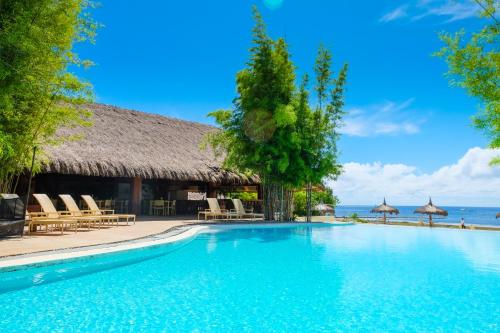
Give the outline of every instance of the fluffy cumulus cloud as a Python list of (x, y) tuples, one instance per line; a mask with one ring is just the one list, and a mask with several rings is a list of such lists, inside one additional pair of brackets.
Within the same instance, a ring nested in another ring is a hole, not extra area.
[(482, 8), (479, 5), (473, 1), (465, 0), (420, 0), (418, 1), (411, 1), (401, 6), (397, 7), (382, 15), (379, 21), (385, 23), (405, 18), (414, 21), (429, 17), (435, 17), (442, 18), (445, 23), (461, 20), (477, 16)]
[(424, 123), (426, 119), (420, 118), (416, 115), (423, 113), (413, 109), (412, 106), (414, 99), (412, 98), (402, 102), (386, 101), (382, 103), (359, 107), (352, 108), (347, 110), (348, 114), (345, 118), (344, 126), (341, 130), (342, 133), (351, 136), (365, 137), (370, 136), (388, 135), (409, 134), (417, 134), (420, 130), (420, 125)]
[(500, 155), (500, 151), (475, 147), (468, 150), (463, 157), (453, 164), (445, 166), (431, 173), (420, 173), (415, 167), (402, 164), (386, 164), (376, 163), (362, 164), (353, 162), (344, 164), (344, 173), (337, 181), (329, 183), (343, 204), (373, 204), (379, 202), (383, 197), (387, 197), (392, 204), (407, 205), (423, 204), (430, 195), (441, 205), (500, 206), (500, 167), (493, 167), (488, 164), (493, 157)]

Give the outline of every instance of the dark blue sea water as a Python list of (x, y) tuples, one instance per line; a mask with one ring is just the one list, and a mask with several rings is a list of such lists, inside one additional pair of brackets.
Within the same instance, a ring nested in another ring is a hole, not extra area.
[[(495, 218), (496, 214), (500, 212), (500, 208), (484, 207), (455, 207), (439, 206), (448, 211), (448, 217), (437, 216), (433, 216), (433, 220), (437, 223), (459, 223), (461, 218), (463, 217), (466, 225), (470, 224), (487, 225), (500, 226), (500, 219)], [(374, 206), (343, 205), (336, 208), (336, 216), (340, 217), (347, 216), (351, 216), (354, 212), (360, 217), (366, 217), (375, 218), (382, 216), (379, 214), (375, 214), (369, 213)], [(417, 206), (395, 206), (400, 210), (400, 215), (388, 215), (388, 220), (409, 221), (418, 221), (422, 219), (427, 222), (428, 217), (420, 214), (415, 214), (413, 213)]]

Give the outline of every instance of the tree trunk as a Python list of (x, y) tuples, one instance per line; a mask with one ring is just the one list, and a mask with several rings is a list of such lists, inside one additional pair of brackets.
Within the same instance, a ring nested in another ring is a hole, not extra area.
[(312, 186), (310, 182), (307, 184), (306, 193), (306, 220), (307, 222), (311, 222), (311, 212), (312, 206), (311, 208), (312, 202)]
[(284, 205), (284, 209), (283, 216), (285, 221), (291, 221), (294, 219), (293, 210), (294, 207), (293, 202), (294, 194), (292, 189), (285, 189), (284, 194), (285, 201)]
[(264, 215), (266, 220), (273, 221), (279, 220), (284, 221), (289, 221), (293, 219), (293, 191), (287, 188), (280, 184), (265, 181), (262, 183), (263, 193), (263, 199)]

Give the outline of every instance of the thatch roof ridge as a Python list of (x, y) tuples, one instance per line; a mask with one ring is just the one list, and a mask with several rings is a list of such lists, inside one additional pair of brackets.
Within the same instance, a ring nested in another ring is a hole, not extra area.
[(202, 127), (213, 130), (219, 130), (219, 128), (212, 125), (190, 120), (186, 120), (172, 116), (168, 115), (164, 115), (156, 113), (138, 110), (130, 108), (123, 107), (119, 107), (111, 104), (101, 103), (93, 103), (87, 106), (87, 107), (91, 109), (100, 108), (105, 108), (116, 111), (120, 113), (129, 112), (135, 116), (142, 117), (146, 117), (146, 119), (153, 118), (157, 119), (159, 121), (163, 121), (167, 120), (171, 122), (180, 123), (180, 124), (197, 126)]
[(135, 177), (177, 180), (205, 181), (215, 183), (238, 184), (258, 183), (258, 177), (250, 177), (221, 169), (222, 159), (215, 156), (211, 149), (201, 150), (199, 145), (207, 133), (218, 130), (216, 127), (205, 124), (122, 108), (104, 104), (91, 104), (87, 106), (93, 113), (93, 127), (60, 128), (59, 134), (66, 135), (82, 134), (85, 138), (75, 141), (69, 141), (57, 146), (46, 147), (51, 162), (44, 166), (44, 172), (109, 177)]

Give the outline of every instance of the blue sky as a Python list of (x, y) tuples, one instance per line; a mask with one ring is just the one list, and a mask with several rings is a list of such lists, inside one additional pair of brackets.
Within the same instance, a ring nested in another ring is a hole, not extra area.
[(346, 61), (350, 67), (346, 99), (348, 114), (341, 143), (341, 162), (396, 164), (411, 166), (416, 174), (430, 174), (442, 167), (456, 163), (472, 147), (485, 147), (486, 141), (470, 124), (470, 117), (477, 111), (478, 103), (459, 88), (451, 88), (443, 75), (447, 68), (443, 60), (430, 56), (442, 46), (437, 36), (439, 31), (476, 30), (482, 22), (475, 16), (477, 8), (472, 1), (427, 0), (405, 1), (380, 1), (276, 0), (163, 1), (157, 0), (132, 1), (102, 0), (101, 7), (94, 11), (94, 17), (105, 26), (99, 30), (95, 45), (77, 45), (81, 57), (93, 60), (97, 66), (78, 74), (94, 85), (97, 101), (129, 108), (203, 122), (212, 122), (205, 115), (212, 110), (230, 107), (235, 94), (235, 73), (244, 67), (251, 44), (252, 5), (256, 4), (262, 13), (273, 37), (285, 36), (300, 74), (311, 71), (318, 46), (321, 42), (332, 50), (336, 69)]

